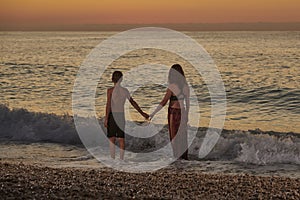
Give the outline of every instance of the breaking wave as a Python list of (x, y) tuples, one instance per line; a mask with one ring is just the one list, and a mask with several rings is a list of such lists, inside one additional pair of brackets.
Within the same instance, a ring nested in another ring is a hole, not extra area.
[[(277, 163), (287, 163), (300, 165), (300, 134), (295, 133), (265, 132), (258, 130), (241, 131), (239, 130), (223, 130), (220, 139), (214, 148), (205, 158), (205, 160), (233, 160), (238, 162), (262, 165)], [(11, 109), (4, 105), (0, 105), (0, 140), (5, 141), (38, 142), (57, 143), (77, 145), (81, 145), (81, 141), (76, 131), (74, 124), (73, 117), (68, 115), (60, 116), (54, 114), (30, 112), (25, 109)], [(162, 147), (169, 142), (167, 127), (165, 125), (158, 134), (148, 138), (139, 138), (126, 134), (126, 150), (137, 152), (148, 152)], [(204, 137), (206, 133), (207, 128), (198, 127), (197, 135), (189, 148), (189, 152), (191, 160), (198, 160), (198, 154)], [(136, 122), (127, 122), (128, 126), (132, 127), (136, 127)], [(101, 126), (103, 123), (102, 119), (98, 120)]]

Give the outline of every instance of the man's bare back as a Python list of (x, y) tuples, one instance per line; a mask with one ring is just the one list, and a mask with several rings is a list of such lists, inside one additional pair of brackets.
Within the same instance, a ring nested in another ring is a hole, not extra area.
[(111, 111), (114, 112), (124, 112), (124, 106), (126, 99), (130, 100), (130, 95), (129, 91), (125, 88), (117, 84), (113, 87), (109, 89), (108, 88), (108, 92), (111, 96)]

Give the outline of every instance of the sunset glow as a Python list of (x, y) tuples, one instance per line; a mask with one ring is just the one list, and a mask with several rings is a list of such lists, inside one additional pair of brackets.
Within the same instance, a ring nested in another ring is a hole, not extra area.
[(164, 0), (159, 1), (157, 0), (150, 1), (142, 0), (128, 0), (124, 1), (118, 0), (82, 0), (78, 1), (64, 0), (25, 0), (2, 0), (0, 11), (0, 23), (5, 25), (14, 24), (27, 24), (31, 25), (38, 24), (93, 24), (148, 23), (209, 23), (244, 22), (300, 22), (300, 1), (298, 0), (250, 0), (243, 1), (239, 0), (189, 0), (185, 1), (177, 0), (170, 1)]

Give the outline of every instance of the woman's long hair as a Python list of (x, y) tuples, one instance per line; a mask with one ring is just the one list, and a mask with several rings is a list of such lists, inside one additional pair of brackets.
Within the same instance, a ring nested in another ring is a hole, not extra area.
[(182, 69), (181, 65), (177, 64), (174, 64), (169, 71), (169, 75), (168, 78), (169, 84), (175, 84), (182, 90), (185, 85), (187, 85), (187, 84), (183, 69)]

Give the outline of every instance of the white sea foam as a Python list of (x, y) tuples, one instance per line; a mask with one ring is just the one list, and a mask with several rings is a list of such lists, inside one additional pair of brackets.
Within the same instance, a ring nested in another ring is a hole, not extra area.
[(291, 137), (279, 138), (274, 136), (266, 135), (250, 135), (241, 145), (241, 150), (238, 157), (236, 159), (237, 161), (250, 163), (257, 164), (261, 164), (266, 165), (264, 164), (281, 163), (289, 163), (300, 164), (300, 138)]
[[(300, 135), (292, 133), (263, 132), (258, 130), (254, 131), (232, 131), (224, 130), (214, 149), (204, 158), (204, 160), (235, 161), (245, 163), (264, 165), (278, 163), (300, 164)], [(0, 105), (0, 140), (5, 141), (40, 142), (70, 144), (82, 144), (74, 127), (72, 117), (68, 116), (58, 116), (51, 114), (35, 113), (29, 112), (24, 109), (18, 109), (10, 110), (6, 105)], [(157, 125), (161, 130), (155, 135), (148, 138), (138, 138), (126, 134), (126, 150), (132, 152), (149, 152), (157, 150), (163, 147), (169, 143), (168, 131), (167, 126)], [(206, 133), (206, 128), (201, 128), (189, 127), (192, 129), (198, 129), (197, 135), (191, 142), (189, 149), (190, 160), (200, 160), (198, 156), (202, 143), (204, 137)], [(134, 122), (127, 122), (127, 125), (132, 128), (138, 125)], [(132, 160), (140, 158), (130, 158), (130, 152), (127, 156)], [(103, 127), (103, 121), (99, 120), (100, 125)], [(163, 160), (169, 158), (163, 158), (163, 154), (161, 154)], [(84, 157), (87, 159), (92, 157)]]

